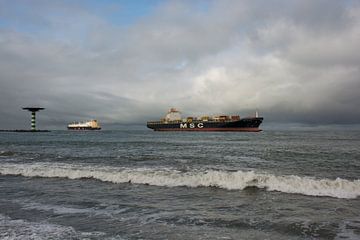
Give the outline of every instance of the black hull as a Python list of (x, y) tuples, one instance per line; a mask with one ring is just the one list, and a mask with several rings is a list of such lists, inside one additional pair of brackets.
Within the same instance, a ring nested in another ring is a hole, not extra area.
[(235, 132), (233, 131), (244, 132), (258, 132), (262, 130), (259, 127), (263, 120), (263, 118), (245, 118), (240, 120), (234, 121), (204, 121), (182, 122), (173, 122), (169, 123), (157, 122), (148, 122), (147, 127), (156, 131), (230, 131)]

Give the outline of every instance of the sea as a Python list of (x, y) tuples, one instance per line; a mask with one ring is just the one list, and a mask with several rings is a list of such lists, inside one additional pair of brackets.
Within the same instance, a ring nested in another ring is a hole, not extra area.
[(360, 239), (360, 131), (348, 129), (271, 129), (256, 133), (226, 132), (156, 132), (141, 128), (118, 130), (82, 131), (58, 131), (31, 133), (0, 132), (0, 239), (62, 239), (223, 239)]

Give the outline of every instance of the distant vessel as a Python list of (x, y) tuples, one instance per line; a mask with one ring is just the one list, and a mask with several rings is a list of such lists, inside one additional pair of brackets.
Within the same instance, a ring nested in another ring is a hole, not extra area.
[(97, 120), (89, 120), (91, 121), (79, 122), (74, 122), (67, 125), (68, 130), (100, 130), (101, 128)]
[(229, 116), (225, 115), (210, 117), (211, 116), (193, 117), (189, 117), (182, 119), (179, 111), (174, 108), (171, 108), (165, 117), (159, 121), (151, 121), (147, 122), (147, 127), (156, 131), (227, 131), (258, 132), (262, 130), (259, 127), (263, 120), (263, 118), (258, 116), (258, 113), (256, 112), (255, 116), (251, 117), (242, 118), (238, 115), (234, 116)]

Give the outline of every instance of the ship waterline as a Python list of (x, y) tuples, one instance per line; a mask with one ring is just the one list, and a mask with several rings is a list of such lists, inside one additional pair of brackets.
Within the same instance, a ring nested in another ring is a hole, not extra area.
[(164, 128), (160, 129), (154, 129), (154, 131), (200, 131), (204, 132), (208, 131), (211, 132), (215, 131), (224, 132), (258, 132), (262, 131), (262, 129), (256, 128), (213, 128), (195, 129), (167, 129)]

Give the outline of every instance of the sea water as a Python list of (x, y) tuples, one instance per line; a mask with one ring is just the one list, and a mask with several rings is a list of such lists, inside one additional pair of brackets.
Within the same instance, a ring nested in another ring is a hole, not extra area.
[(360, 131), (340, 130), (269, 130), (258, 133), (182, 132), (156, 132), (140, 129), (110, 131), (54, 131), (47, 133), (0, 133), (0, 239), (360, 239)]

